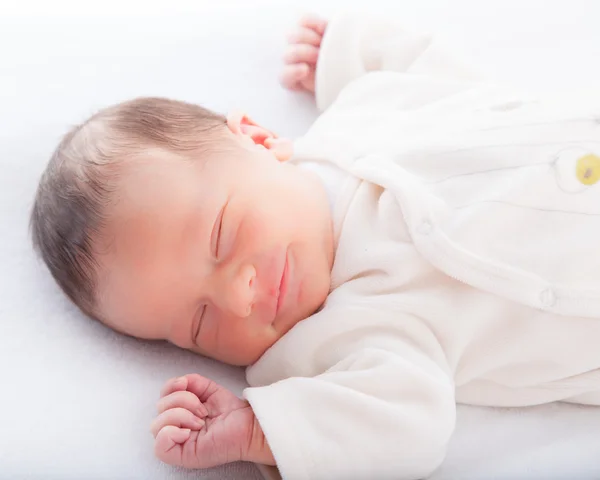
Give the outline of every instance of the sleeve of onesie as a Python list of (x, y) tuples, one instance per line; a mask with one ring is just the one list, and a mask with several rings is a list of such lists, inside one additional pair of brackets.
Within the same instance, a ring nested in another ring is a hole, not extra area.
[(479, 74), (445, 50), (438, 40), (431, 35), (411, 31), (391, 21), (366, 14), (344, 13), (336, 16), (330, 21), (323, 39), (316, 72), (316, 84), (315, 91), (318, 108), (323, 111), (329, 107), (347, 84), (371, 71), (392, 71), (457, 80), (474, 81), (480, 80)]
[[(282, 477), (289, 480), (399, 479), (421, 479), (431, 474), (441, 463), (455, 423), (454, 387), (440, 346), (432, 333), (415, 319), (406, 321), (400, 320), (400, 329), (369, 321), (369, 326), (334, 335), (314, 349), (304, 347), (297, 334), (294, 347), (291, 342), (283, 347), (284, 357), (279, 356), (266, 366), (271, 374), (292, 362), (306, 363), (305, 354), (316, 364), (329, 361), (324, 357), (337, 359), (333, 365), (314, 377), (297, 376), (280, 380), (270, 385), (245, 389), (244, 395), (251, 405), (267, 438)], [(314, 338), (315, 329), (306, 333), (307, 346), (309, 337)], [(376, 312), (361, 312), (371, 319)]]

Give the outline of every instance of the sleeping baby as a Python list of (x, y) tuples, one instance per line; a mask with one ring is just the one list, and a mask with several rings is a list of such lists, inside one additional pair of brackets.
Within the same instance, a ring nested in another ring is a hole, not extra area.
[(456, 402), (488, 406), (525, 406), (560, 401), (600, 406), (600, 151), (600, 98), (537, 100), (485, 82), (446, 52), (432, 37), (409, 31), (390, 22), (348, 13), (327, 21), (307, 17), (291, 36), (282, 79), (287, 88), (313, 91), (322, 114), (306, 135), (292, 145), (241, 112), (224, 116), (193, 104), (159, 98), (140, 98), (106, 108), (69, 132), (58, 146), (40, 182), (31, 219), (33, 242), (64, 293), (87, 315), (124, 334), (146, 339), (159, 339), (230, 364), (247, 366), (248, 387), (241, 398), (196, 373), (169, 380), (163, 389), (152, 429), (157, 457), (170, 464), (200, 469), (240, 460), (277, 466), (284, 479), (422, 479), (439, 467), (454, 428)]

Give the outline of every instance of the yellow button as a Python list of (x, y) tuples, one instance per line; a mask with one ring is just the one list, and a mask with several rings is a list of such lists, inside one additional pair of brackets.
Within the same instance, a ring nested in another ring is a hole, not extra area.
[(580, 182), (585, 185), (592, 185), (596, 183), (600, 180), (600, 157), (593, 154), (588, 154), (578, 159), (576, 163), (576, 175)]

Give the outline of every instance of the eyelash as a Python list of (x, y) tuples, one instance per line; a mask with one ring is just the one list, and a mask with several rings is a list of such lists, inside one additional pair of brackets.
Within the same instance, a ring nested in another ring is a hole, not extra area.
[(222, 213), (220, 218), (219, 223), (217, 235), (215, 251), (215, 256), (218, 260), (219, 248), (220, 244), (222, 227), (223, 223), (223, 219), (224, 215)]
[(200, 329), (202, 326), (202, 321), (204, 318), (205, 313), (206, 315), (206, 305), (203, 305), (202, 308), (202, 312), (201, 312), (199, 317), (198, 318), (198, 325), (196, 325), (196, 328), (194, 334), (194, 342), (198, 342), (198, 336), (200, 333)]
[[(218, 259), (220, 243), (221, 243), (221, 234), (223, 225), (224, 209), (220, 215), (218, 228), (217, 230), (215, 244), (215, 258)], [(194, 337), (195, 342), (199, 334), (203, 320), (207, 309), (207, 304), (201, 306), (201, 312), (200, 312), (197, 326), (195, 328)]]

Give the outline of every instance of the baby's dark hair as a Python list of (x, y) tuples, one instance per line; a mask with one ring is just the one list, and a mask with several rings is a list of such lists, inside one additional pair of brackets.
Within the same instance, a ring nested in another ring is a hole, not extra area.
[(33, 244), (63, 292), (84, 312), (93, 318), (99, 318), (97, 289), (99, 270), (97, 249), (101, 243), (100, 238), (107, 220), (108, 208), (114, 201), (121, 165), (151, 150), (160, 150), (177, 154), (184, 158), (192, 159), (212, 148), (225, 137), (226, 125), (225, 117), (197, 105), (161, 98), (138, 98), (100, 111), (65, 135), (52, 156), (40, 180), (31, 214), (30, 223)]

